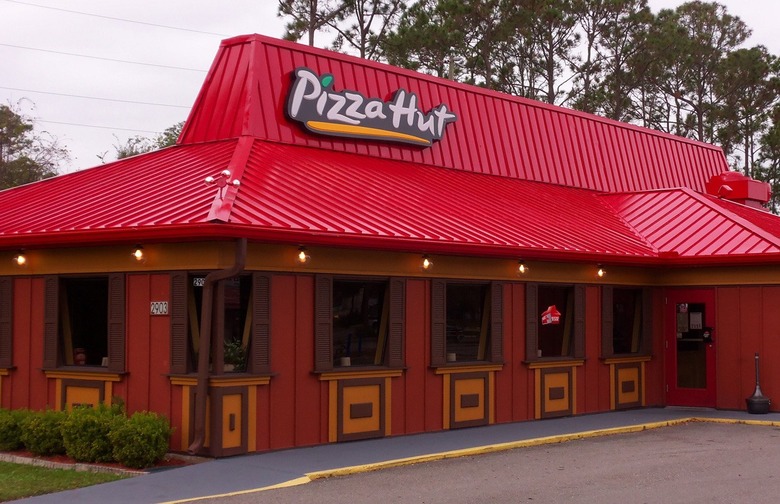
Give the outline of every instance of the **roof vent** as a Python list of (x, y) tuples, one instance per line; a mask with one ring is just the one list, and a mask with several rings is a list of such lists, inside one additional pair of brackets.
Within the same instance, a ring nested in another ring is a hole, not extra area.
[(723, 199), (739, 203), (756, 208), (763, 209), (763, 205), (769, 201), (771, 195), (770, 186), (768, 183), (755, 180), (740, 173), (728, 171), (714, 176), (705, 184), (707, 194)]

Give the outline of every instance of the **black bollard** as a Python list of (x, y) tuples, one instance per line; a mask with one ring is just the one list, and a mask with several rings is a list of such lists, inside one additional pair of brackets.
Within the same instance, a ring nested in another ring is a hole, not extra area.
[(746, 399), (748, 413), (755, 414), (764, 414), (769, 413), (770, 399), (762, 394), (759, 382), (759, 354), (755, 352), (755, 367), (756, 383), (755, 390), (752, 396)]

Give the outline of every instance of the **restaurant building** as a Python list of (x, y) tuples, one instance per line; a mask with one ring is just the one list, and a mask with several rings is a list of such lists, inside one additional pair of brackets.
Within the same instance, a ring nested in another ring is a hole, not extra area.
[[(0, 407), (58, 410), (120, 398), (129, 412), (148, 410), (167, 415), (175, 428), (170, 449), (217, 456), (633, 408), (680, 405), (742, 410), (754, 387), (754, 354), (771, 363), (780, 360), (780, 219), (759, 208), (769, 197), (768, 185), (730, 171), (720, 148), (647, 129), (306, 46), (250, 34), (223, 41), (176, 146), (0, 192)], [(770, 397), (780, 391), (780, 366), (763, 365), (762, 390)]]

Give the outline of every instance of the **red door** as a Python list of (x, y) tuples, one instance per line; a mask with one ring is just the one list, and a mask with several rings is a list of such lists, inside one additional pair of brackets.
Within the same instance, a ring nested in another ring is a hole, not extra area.
[(667, 397), (667, 405), (715, 407), (715, 349), (717, 334), (715, 326), (715, 289), (671, 289), (667, 291), (666, 305), (665, 350)]

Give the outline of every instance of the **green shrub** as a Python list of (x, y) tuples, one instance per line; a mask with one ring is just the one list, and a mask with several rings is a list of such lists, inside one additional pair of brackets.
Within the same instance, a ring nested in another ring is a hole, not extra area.
[(62, 425), (66, 418), (66, 413), (62, 411), (47, 410), (40, 412), (32, 412), (21, 422), (21, 439), (26, 449), (36, 455), (52, 455), (65, 453), (65, 447), (63, 442)]
[(9, 410), (0, 408), (0, 451), (7, 451), (16, 450), (22, 447), (21, 432), (21, 424), (24, 419), (30, 413), (26, 410)]
[(109, 435), (113, 446), (113, 455), (115, 460), (128, 467), (140, 469), (151, 466), (163, 458), (168, 449), (170, 436), (172, 432), (167, 419), (152, 412), (137, 412), (126, 422), (115, 424)]
[(113, 427), (127, 421), (120, 408), (101, 405), (97, 408), (87, 407), (76, 407), (67, 416), (62, 425), (62, 431), (64, 444), (67, 455), (78, 461), (85, 462), (106, 462), (113, 461), (113, 447), (109, 438), (109, 433)]

